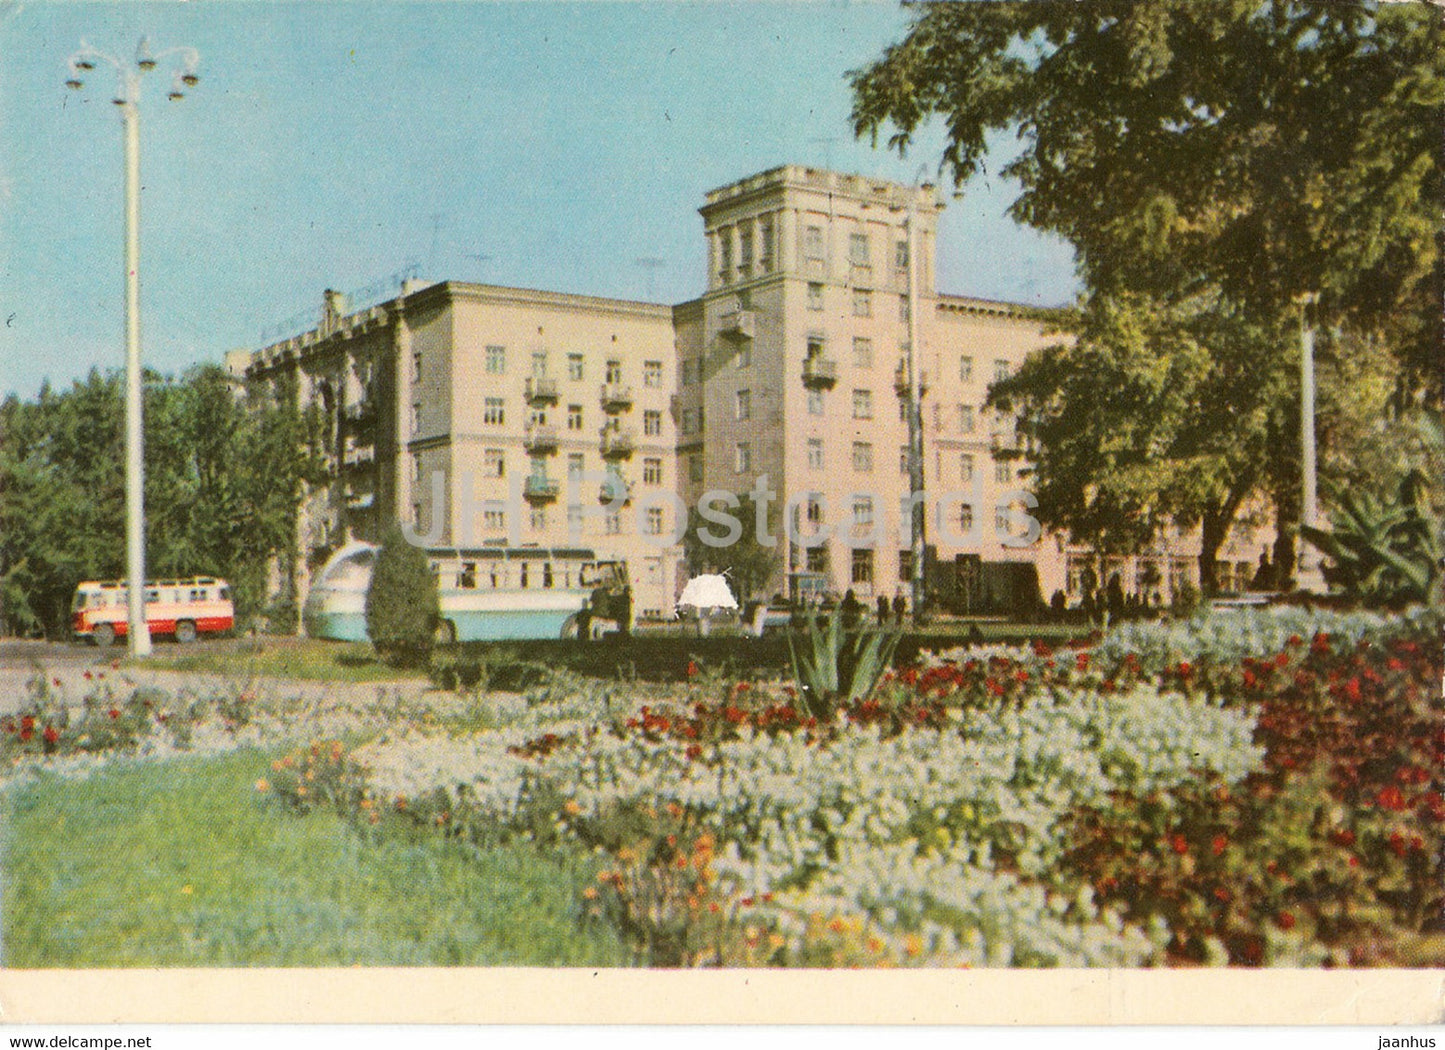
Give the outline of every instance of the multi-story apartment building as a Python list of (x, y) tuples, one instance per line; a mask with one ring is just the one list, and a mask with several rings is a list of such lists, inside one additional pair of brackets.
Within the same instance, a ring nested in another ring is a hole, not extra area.
[[(707, 246), (707, 287), (701, 298), (675, 306), (457, 283), (406, 286), (394, 300), (353, 313), (331, 292), (319, 328), (259, 351), (243, 371), (250, 385), (297, 382), (300, 397), (325, 411), (334, 482), (306, 503), (302, 551), (312, 565), (348, 537), (373, 538), (383, 518), (397, 517), (438, 548), (501, 543), (588, 547), (629, 560), (639, 613), (667, 615), (685, 578), (678, 536), (704, 492), (767, 492), (776, 512), (777, 573), (770, 590), (811, 586), (870, 598), (906, 589), (910, 573), (909, 359), (917, 373), (929, 577), (957, 581), (949, 597), (982, 610), (1002, 596), (978, 591), (984, 565), (1033, 565), (1043, 592), (1078, 596), (1088, 571), (1101, 583), (1116, 572), (1125, 590), (1164, 600), (1196, 575), (1197, 537), (1174, 535), (1151, 557), (1105, 561), (1054, 536), (1029, 534), (1028, 458), (1008, 420), (986, 408), (986, 388), (1052, 339), (1035, 314), (1013, 304), (942, 294), (935, 282), (936, 227), (941, 205), (933, 189), (787, 165), (711, 191), (701, 209)], [(1227, 580), (1246, 576), (1264, 542), (1241, 529), (1221, 553)]]

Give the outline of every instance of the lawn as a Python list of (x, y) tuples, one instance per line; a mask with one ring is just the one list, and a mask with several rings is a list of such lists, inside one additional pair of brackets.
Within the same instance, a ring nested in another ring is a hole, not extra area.
[(415, 842), (393, 837), (370, 842), (333, 814), (315, 813), (300, 819), (253, 789), (274, 756), (249, 750), (222, 757), (118, 768), (81, 782), (51, 776), (11, 787), (0, 799), (0, 859), (3, 863), (3, 963), (15, 968), (190, 966), (621, 965), (627, 957), (610, 932), (584, 929), (577, 923), (579, 889), (593, 873), (524, 845), (481, 852), (437, 837)]
[(379, 661), (369, 643), (350, 643), (283, 637), (264, 637), (236, 641), (194, 650), (179, 646), (160, 647), (143, 662), (145, 667), (203, 674), (278, 677), (307, 680), (361, 683), (423, 677), (424, 670), (392, 668)]

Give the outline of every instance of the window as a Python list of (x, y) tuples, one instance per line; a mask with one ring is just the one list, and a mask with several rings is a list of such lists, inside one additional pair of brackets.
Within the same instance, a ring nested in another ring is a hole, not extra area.
[(958, 426), (960, 431), (964, 433), (972, 433), (975, 428), (974, 410), (972, 406), (961, 404), (957, 406)]
[(719, 271), (721, 279), (726, 280), (732, 267), (732, 228), (725, 227), (718, 230), (719, 257)]
[(997, 462), (995, 465), (995, 481), (1001, 483), (1006, 483), (1010, 481), (1012, 477), (1012, 471), (1009, 463), (1005, 462)]
[(854, 389), (853, 394), (853, 419), (872, 419), (873, 415), (871, 391), (866, 389)]
[(873, 445), (868, 442), (854, 442), (852, 448), (853, 470), (860, 472), (871, 472), (873, 468)]
[(808, 572), (825, 573), (828, 569), (827, 547), (821, 545), (806, 547), (806, 563)]
[(969, 504), (961, 504), (959, 511), (959, 524), (960, 532), (966, 535), (972, 531), (974, 526), (974, 520), (973, 507)]
[(489, 448), (484, 450), (484, 476), (491, 478), (498, 478), (505, 477), (505, 452), (501, 449)]
[(808, 469), (820, 471), (824, 469), (824, 452), (822, 439), (817, 438), (811, 438), (807, 440)]
[(412, 509), (412, 519), (418, 531), (422, 530), (423, 524), (422, 516), (423, 512), (421, 502), (414, 502)]
[(810, 389), (808, 392), (808, 410), (809, 414), (820, 416), (824, 414), (824, 401), (823, 392), (818, 389)]
[(545, 530), (547, 526), (547, 517), (546, 508), (542, 506), (536, 506), (531, 509), (530, 518), (530, 528), (532, 532), (540, 532)]
[(487, 532), (500, 532), (506, 528), (506, 515), (504, 510), (499, 508), (484, 509), (483, 515), (484, 527)]
[(907, 324), (911, 318), (911, 308), (909, 296), (904, 295), (899, 297), (899, 309), (898, 313), (900, 323)]
[(537, 408), (530, 411), (528, 415), (528, 428), (538, 428), (547, 426), (547, 412), (545, 408)]
[(870, 266), (868, 236), (864, 233), (851, 233), (849, 240), (849, 259), (852, 266), (865, 267)]
[(901, 474), (905, 476), (909, 475), (910, 471), (909, 447), (905, 445), (900, 447), (899, 469)]
[(859, 317), (870, 317), (872, 313), (871, 302), (871, 291), (858, 289), (853, 292), (853, 315)]
[(500, 346), (487, 346), (485, 350), (485, 373), (496, 375), (505, 374), (505, 348)]
[(970, 481), (974, 478), (975, 468), (975, 462), (973, 454), (961, 454), (960, 463), (960, 476), (962, 481)]
[(873, 349), (871, 339), (864, 337), (854, 337), (853, 346), (854, 366), (861, 368), (871, 368), (874, 362)]
[(964, 382), (971, 382), (973, 374), (973, 357), (965, 355), (960, 357), (960, 365), (959, 372), (960, 380)]
[(617, 535), (621, 533), (621, 516), (619, 511), (606, 511), (604, 522), (604, 529), (607, 535)]
[(809, 283), (807, 289), (807, 305), (809, 310), (815, 311), (819, 311), (823, 310), (823, 285), (819, 283)]
[(419, 433), (422, 428), (422, 406), (420, 401), (412, 404), (411, 421), (411, 425), (413, 433)]
[(620, 360), (608, 360), (606, 364), (605, 381), (608, 384), (620, 384), (622, 381), (622, 369)]
[(739, 267), (744, 271), (750, 270), (753, 259), (753, 233), (751, 225), (744, 225), (739, 228)]
[(663, 532), (664, 521), (662, 508), (658, 507), (648, 507), (646, 517), (646, 530), (649, 535), (661, 535)]
[(690, 358), (684, 358), (681, 364), (681, 384), (686, 385), (694, 382), (694, 361)]
[(421, 383), (423, 372), (422, 352), (414, 352), (412, 360), (412, 383)]
[(647, 436), (660, 436), (662, 432), (661, 412), (658, 410), (645, 410), (643, 414), (644, 424), (644, 434)]
[(751, 470), (751, 451), (749, 442), (738, 442), (735, 448), (735, 471), (738, 473), (745, 473)]
[(547, 464), (545, 458), (538, 456), (534, 456), (529, 459), (530, 465), (530, 475), (534, 478), (544, 480), (547, 478)]
[(823, 518), (823, 510), (821, 501), (815, 498), (810, 497), (807, 502), (806, 509), (806, 517), (809, 524), (814, 525), (818, 525), (822, 524)]
[(1000, 506), (996, 508), (995, 523), (995, 530), (999, 536), (1010, 535), (1010, 521), (1009, 508)]
[(568, 379), (571, 381), (582, 381), (584, 378), (584, 359), (582, 354), (573, 353), (568, 355)]
[(531, 354), (531, 375), (535, 378), (545, 378), (547, 371), (547, 355), (545, 351), (536, 351)]
[(645, 361), (643, 372), (644, 387), (657, 388), (662, 386), (662, 363), (658, 361)]
[(655, 485), (662, 485), (662, 460), (657, 458), (644, 458), (643, 478), (644, 484)]
[(874, 507), (872, 498), (867, 496), (855, 496), (852, 503), (853, 521), (854, 526), (861, 527), (872, 527), (874, 520)]
[(583, 453), (569, 453), (567, 461), (567, 473), (570, 478), (574, 479), (579, 478), (585, 469), (585, 458)]
[(567, 525), (569, 537), (574, 536), (580, 536), (584, 534), (584, 519), (583, 509), (580, 505), (570, 504), (567, 508)]
[(418, 486), (421, 484), (423, 476), (423, 469), (421, 457), (416, 455), (411, 456), (412, 474), (412, 484)]
[(765, 270), (771, 270), (774, 247), (774, 232), (773, 223), (770, 218), (765, 218), (760, 221), (759, 230), (760, 246), (759, 251), (761, 267)]
[(739, 347), (734, 356), (734, 363), (736, 368), (741, 369), (750, 367), (751, 363), (751, 346), (744, 345)]
[(1010, 364), (1007, 360), (1001, 359), (995, 359), (994, 364), (994, 381), (1001, 381), (1009, 378), (1010, 372)]
[(824, 256), (824, 250), (823, 231), (821, 226), (813, 225), (805, 226), (803, 242), (804, 257), (809, 260), (822, 260)]
[(898, 563), (899, 569), (899, 581), (906, 583), (912, 581), (913, 553), (911, 549), (904, 549), (899, 551)]
[(741, 421), (747, 420), (751, 418), (751, 396), (749, 390), (738, 390), (735, 395), (735, 419)]
[(503, 425), (505, 421), (505, 404), (504, 399), (496, 397), (489, 397), (484, 400), (483, 423), (490, 425)]
[(909, 264), (909, 242), (905, 239), (896, 241), (895, 245), (894, 264), (895, 269), (901, 272), (906, 272)]
[(681, 415), (681, 429), (684, 434), (691, 434), (695, 432), (697, 428), (697, 413), (695, 409), (691, 408), (683, 408)]
[(874, 558), (874, 551), (870, 549), (853, 549), (851, 563), (851, 582), (856, 587), (865, 587), (871, 590), (873, 580)]
[(583, 429), (583, 413), (582, 406), (578, 405), (569, 405), (567, 411), (567, 429), (575, 431), (579, 431)]
[(693, 482), (701, 482), (703, 478), (703, 459), (701, 455), (694, 454), (689, 456), (688, 460), (689, 466), (689, 479)]

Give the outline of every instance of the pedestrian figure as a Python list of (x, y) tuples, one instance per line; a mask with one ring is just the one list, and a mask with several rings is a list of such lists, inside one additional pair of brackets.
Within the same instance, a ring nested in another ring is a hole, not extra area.
[(850, 588), (846, 592), (841, 605), (841, 611), (844, 629), (851, 630), (857, 628), (863, 605), (858, 601), (854, 590)]
[(886, 595), (880, 594), (877, 599), (877, 619), (880, 627), (886, 626), (889, 619), (889, 602)]
[(895, 593), (892, 604), (895, 626), (903, 626), (907, 605), (906, 600), (900, 590)]
[(590, 641), (590, 636), (592, 613), (589, 603), (585, 598), (576, 616), (577, 636), (580, 641)]

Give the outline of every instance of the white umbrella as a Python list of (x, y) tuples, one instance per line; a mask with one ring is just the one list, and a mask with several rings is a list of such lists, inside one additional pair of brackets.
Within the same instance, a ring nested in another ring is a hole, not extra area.
[(678, 610), (689, 605), (698, 611), (698, 627), (700, 635), (708, 633), (710, 612), (719, 608), (736, 610), (738, 606), (723, 574), (705, 574), (690, 578), (677, 602)]
[(690, 606), (700, 611), (718, 608), (737, 609), (738, 605), (723, 574), (705, 574), (690, 578), (677, 602), (677, 607)]

